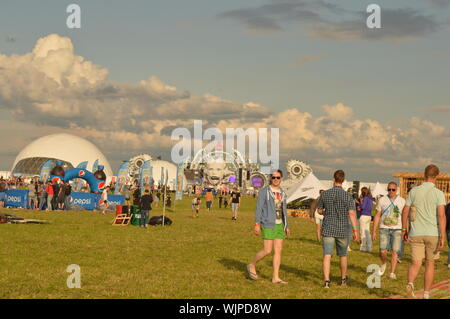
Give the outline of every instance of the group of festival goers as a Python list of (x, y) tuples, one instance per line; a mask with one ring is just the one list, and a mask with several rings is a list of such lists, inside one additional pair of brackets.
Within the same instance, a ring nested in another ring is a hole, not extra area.
[[(435, 165), (428, 165), (424, 172), (425, 182), (410, 189), (406, 200), (400, 196), (397, 182), (388, 182), (387, 195), (377, 198), (372, 230), (371, 225), (374, 201), (368, 187), (361, 188), (361, 195), (356, 199), (342, 187), (345, 177), (344, 171), (338, 169), (333, 176), (334, 186), (328, 190), (320, 190), (320, 196), (311, 203), (312, 216), (316, 226), (317, 240), (322, 243), (324, 288), (331, 288), (330, 267), (332, 256), (336, 247), (336, 253), (340, 260), (341, 285), (345, 286), (350, 281), (347, 272), (348, 259), (347, 255), (351, 240), (360, 242), (360, 252), (372, 252), (372, 242), (379, 239), (379, 251), (381, 263), (378, 275), (383, 276), (389, 269), (389, 278), (393, 280), (397, 279), (397, 266), (403, 256), (404, 245), (409, 243), (411, 250), (411, 263), (408, 269), (406, 291), (408, 297), (415, 298), (415, 280), (425, 258), (424, 298), (428, 299), (434, 276), (434, 263), (439, 257), (439, 251), (444, 249), (444, 235), (450, 247), (450, 213), (450, 202), (446, 205), (444, 193), (434, 186), (440, 169)], [(250, 264), (246, 265), (248, 276), (255, 281), (259, 279), (256, 269), (258, 263), (273, 252), (273, 265), (272, 284), (289, 284), (280, 277), (279, 272), (284, 239), (290, 236), (286, 200), (287, 196), (281, 187), (284, 172), (277, 170), (270, 175), (270, 185), (264, 187), (258, 191), (257, 196), (254, 233), (263, 237), (263, 247), (256, 254)], [(8, 189), (24, 189), (29, 191), (29, 207), (35, 209), (57, 210), (67, 209), (69, 196), (72, 190), (70, 185), (61, 181), (44, 183), (34, 180), (29, 183), (14, 178), (7, 180), (0, 178), (0, 196)], [(146, 189), (141, 197), (141, 188), (137, 185), (126, 186), (123, 192), (126, 205), (136, 205), (140, 208), (142, 216), (140, 226), (147, 227), (147, 221), (153, 202), (156, 206), (163, 198), (165, 193), (161, 186), (153, 190)], [(236, 222), (241, 201), (241, 193), (235, 185), (231, 191), (221, 187), (217, 192), (219, 208), (224, 204), (225, 209), (231, 202), (232, 220)], [(198, 218), (201, 202), (201, 191), (196, 187), (193, 192), (192, 207), (193, 216)], [(215, 197), (215, 189), (207, 188), (205, 194), (206, 210), (211, 213)], [(103, 214), (108, 208), (108, 193), (112, 191), (109, 186), (103, 190), (100, 202)], [(170, 207), (170, 195), (166, 194), (165, 204)], [(450, 270), (450, 248), (447, 264)], [(4, 198), (0, 197), (0, 208), (4, 203)]]
[[(221, 187), (217, 192), (219, 208), (220, 210), (222, 207), (222, 203), (224, 203), (224, 208), (227, 208), (230, 201), (231, 205), (232, 215), (231, 219), (234, 221), (237, 221), (238, 213), (241, 201), (241, 193), (238, 187), (234, 186), (231, 192)], [(213, 188), (207, 188), (205, 194), (206, 210), (211, 213), (215, 197)], [(200, 209), (201, 202), (201, 198), (200, 194), (194, 194), (194, 197), (191, 202), (192, 213), (194, 218), (198, 218)]]
[[(370, 232), (373, 200), (367, 187), (361, 188), (361, 197), (355, 200), (352, 195), (342, 188), (345, 177), (344, 171), (338, 170), (333, 174), (334, 185), (330, 190), (320, 190), (320, 197), (314, 202), (315, 218), (318, 232), (318, 240), (322, 242), (323, 254), (323, 268), (324, 288), (331, 288), (330, 266), (335, 247), (337, 255), (340, 259), (341, 285), (346, 286), (349, 281), (347, 271), (349, 246), (351, 239), (360, 243), (360, 251), (368, 252), (372, 251), (372, 242), (379, 237), (381, 266), (378, 275), (383, 276), (388, 267), (388, 253), (391, 252), (389, 278), (395, 280), (397, 264), (403, 252), (403, 243), (411, 245), (411, 262), (407, 275), (406, 295), (410, 298), (415, 298), (414, 283), (425, 258), (424, 294), (423, 298), (428, 300), (434, 277), (434, 264), (440, 250), (444, 249), (445, 235), (450, 249), (450, 221), (450, 203), (446, 205), (444, 193), (435, 186), (439, 168), (431, 164), (426, 167), (424, 172), (425, 182), (409, 191), (406, 200), (398, 195), (398, 184), (390, 181), (387, 188), (388, 194), (377, 201), (372, 232)], [(256, 269), (257, 263), (273, 252), (273, 265), (272, 284), (289, 284), (280, 278), (279, 270), (284, 239), (290, 235), (287, 216), (286, 195), (280, 186), (283, 176), (282, 170), (277, 170), (271, 174), (271, 184), (261, 189), (257, 198), (254, 232), (257, 236), (262, 234), (263, 247), (246, 267), (249, 279), (259, 280)], [(450, 251), (449, 249), (448, 267), (450, 270)]]
[(27, 182), (19, 178), (4, 179), (0, 177), (0, 207), (4, 207), (5, 193), (8, 189), (13, 189), (28, 190), (28, 201), (27, 206), (29, 209), (40, 210), (67, 210), (69, 207), (69, 200), (72, 192), (72, 188), (69, 182), (57, 181), (44, 183), (36, 179), (32, 179)]

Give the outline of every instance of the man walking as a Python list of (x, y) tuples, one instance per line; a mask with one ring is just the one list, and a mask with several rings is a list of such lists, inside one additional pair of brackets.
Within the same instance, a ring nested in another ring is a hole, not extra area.
[(205, 195), (206, 205), (206, 209), (207, 207), (208, 212), (211, 212), (212, 205), (214, 200), (213, 190), (210, 188), (208, 188)]
[(348, 235), (350, 226), (348, 222), (349, 218), (353, 229), (353, 239), (358, 242), (358, 237), (357, 223), (355, 209), (355, 203), (351, 195), (342, 188), (342, 184), (345, 179), (345, 174), (343, 170), (339, 170), (334, 173), (334, 187), (322, 193), (319, 199), (318, 208), (318, 213), (324, 215), (322, 226), (323, 260), (324, 288), (330, 288), (330, 271), (331, 257), (334, 251), (335, 244), (337, 253), (340, 258), (341, 274), (341, 285), (347, 285), (348, 281), (347, 270), (347, 251), (349, 244), (349, 240)]
[(430, 289), (432, 285), (434, 277), (434, 257), (438, 250), (444, 249), (444, 237), (446, 233), (445, 202), (445, 197), (442, 191), (435, 187), (436, 180), (439, 173), (439, 168), (435, 165), (431, 164), (426, 167), (424, 172), (425, 182), (419, 186), (414, 187), (408, 195), (402, 215), (402, 239), (411, 243), (411, 256), (412, 261), (408, 271), (408, 283), (406, 287), (407, 296), (411, 298), (415, 298), (414, 289), (414, 282), (420, 270), (423, 258), (425, 259), (424, 293), (423, 298), (428, 300)]
[(379, 275), (382, 276), (385, 272), (387, 265), (387, 255), (388, 251), (392, 251), (391, 262), (391, 271), (389, 276), (392, 280), (397, 278), (395, 273), (398, 260), (398, 255), (401, 251), (402, 247), (401, 245), (402, 239), (401, 232), (402, 226), (401, 213), (405, 205), (405, 200), (397, 194), (397, 183), (391, 181), (388, 185), (388, 196), (384, 196), (379, 199), (376, 209), (376, 214), (374, 218), (374, 225), (372, 234), (372, 238), (375, 242), (377, 235), (377, 229), (380, 224), (380, 256), (382, 263)]

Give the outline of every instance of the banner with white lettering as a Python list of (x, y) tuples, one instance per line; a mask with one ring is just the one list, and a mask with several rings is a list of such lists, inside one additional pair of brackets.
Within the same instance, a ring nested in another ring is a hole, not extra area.
[(28, 204), (28, 190), (20, 190), (12, 189), (6, 191), (5, 203), (5, 207), (17, 207), (26, 208)]

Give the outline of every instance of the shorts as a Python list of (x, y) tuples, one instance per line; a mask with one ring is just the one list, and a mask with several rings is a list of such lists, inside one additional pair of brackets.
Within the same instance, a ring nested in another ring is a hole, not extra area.
[(212, 201), (206, 201), (206, 206), (208, 209), (212, 207)]
[(319, 224), (322, 225), (323, 220), (324, 216), (319, 214), (316, 212), (315, 212), (314, 216), (315, 220), (315, 222), (318, 226)]
[(240, 204), (236, 203), (231, 203), (232, 212), (233, 211), (237, 211), (238, 209), (238, 205)]
[(425, 258), (427, 260), (433, 260), (438, 248), (438, 236), (417, 236), (415, 237), (411, 237), (411, 256), (413, 261), (421, 261)]
[(197, 210), (198, 212), (199, 208), (199, 205), (196, 205), (192, 204), (192, 210)]
[(336, 250), (337, 254), (339, 257), (343, 257), (347, 256), (347, 251), (349, 244), (349, 238), (344, 238), (326, 237), (322, 237), (323, 251), (323, 255), (333, 255), (335, 243), (336, 245)]
[(285, 239), (285, 231), (283, 225), (284, 224), (275, 224), (274, 228), (268, 228), (261, 226), (262, 236), (263, 234), (263, 239), (267, 240), (280, 239)]
[(401, 229), (396, 229), (380, 228), (380, 250), (383, 251), (392, 251), (397, 253), (401, 253), (402, 233)]

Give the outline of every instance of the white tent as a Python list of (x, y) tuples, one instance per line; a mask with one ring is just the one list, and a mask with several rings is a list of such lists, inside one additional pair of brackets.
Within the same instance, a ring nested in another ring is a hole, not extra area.
[(319, 197), (319, 192), (321, 189), (325, 189), (321, 182), (317, 178), (313, 173), (310, 173), (299, 182), (290, 189), (287, 200), (287, 203), (291, 202), (302, 197), (315, 199), (315, 198)]
[(371, 192), (373, 197), (375, 197), (375, 198), (380, 195), (387, 195), (387, 191), (378, 181), (375, 186)]

